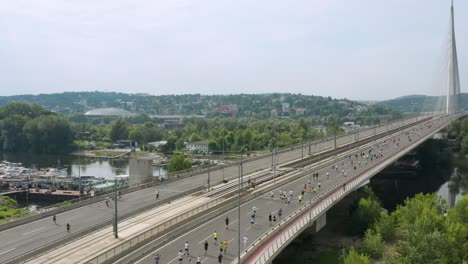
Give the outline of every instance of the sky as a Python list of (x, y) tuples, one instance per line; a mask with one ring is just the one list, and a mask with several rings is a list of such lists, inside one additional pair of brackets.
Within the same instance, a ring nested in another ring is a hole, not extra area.
[[(383, 100), (411, 94), (440, 95), (446, 82), (449, 35), (449, 0), (258, 0), (57, 0), (0, 0), (0, 96), (23, 94), (56, 93), (68, 91), (112, 91), (130, 93), (147, 93), (155, 95), (180, 94), (251, 94), (281, 92), (364, 100)], [(468, 1), (455, 1), (455, 17), (461, 86), (462, 92), (468, 92), (464, 85), (468, 83)]]

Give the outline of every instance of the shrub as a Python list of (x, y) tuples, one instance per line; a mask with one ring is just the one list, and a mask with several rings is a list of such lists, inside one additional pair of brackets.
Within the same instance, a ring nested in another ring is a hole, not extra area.
[(360, 254), (353, 248), (352, 248), (346, 253), (344, 250), (342, 255), (340, 258), (340, 262), (344, 264), (370, 264), (371, 262), (369, 256), (368, 256), (364, 254)]
[(396, 222), (394, 217), (385, 213), (386, 212), (381, 212), (379, 220), (374, 224), (374, 228), (376, 232), (381, 234), (382, 238), (386, 241), (389, 241), (395, 238), (396, 226)]
[(368, 229), (365, 234), (363, 245), (365, 252), (375, 259), (380, 259), (382, 256), (384, 252), (385, 247), (385, 243), (382, 238), (381, 234), (371, 229)]

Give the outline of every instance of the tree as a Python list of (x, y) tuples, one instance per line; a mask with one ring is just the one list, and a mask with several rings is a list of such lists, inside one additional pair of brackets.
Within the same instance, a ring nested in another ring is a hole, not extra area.
[(365, 198), (361, 198), (358, 203), (358, 206), (352, 214), (352, 220), (354, 231), (361, 234), (368, 228), (379, 218), (381, 210), (381, 204), (378, 200), (373, 197), (369, 197)]
[(365, 233), (365, 235), (363, 243), (364, 251), (368, 254), (374, 259), (380, 259), (382, 256), (384, 252), (385, 248), (385, 243), (382, 238), (381, 234), (371, 229), (368, 229)]
[(24, 126), (23, 131), (27, 138), (31, 147), (31, 150), (37, 153), (59, 153), (70, 149), (73, 138), (71, 129), (69, 123), (59, 116), (53, 115), (42, 115), (27, 122)]
[(374, 228), (376, 232), (381, 234), (382, 238), (386, 241), (388, 241), (392, 240), (395, 236), (396, 226), (395, 217), (384, 212), (380, 212), (380, 218), (375, 222), (374, 227)]
[(110, 124), (110, 131), (109, 136), (111, 140), (112, 141), (116, 142), (115, 141), (124, 139), (128, 139), (128, 135), (129, 131), (128, 125), (123, 118), (119, 118)]
[(370, 264), (371, 262), (369, 256), (366, 256), (368, 255), (358, 253), (354, 248), (352, 248), (347, 252), (343, 251), (343, 253), (340, 258), (340, 262), (343, 264)]
[(460, 144), (461, 152), (462, 154), (467, 155), (468, 155), (468, 135), (465, 135), (462, 140)]
[(182, 154), (177, 154), (173, 156), (169, 162), (168, 167), (168, 171), (170, 172), (174, 172), (184, 170), (191, 168), (191, 163), (189, 159), (184, 156), (186, 155)]

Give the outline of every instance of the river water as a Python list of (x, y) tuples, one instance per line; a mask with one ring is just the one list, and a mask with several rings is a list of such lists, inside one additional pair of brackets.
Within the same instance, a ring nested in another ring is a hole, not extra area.
[[(89, 176), (102, 177), (108, 179), (118, 175), (129, 175), (129, 164), (128, 159), (104, 159), (84, 157), (79, 158), (78, 156), (70, 155), (40, 155), (28, 153), (0, 153), (0, 160), (4, 160), (17, 163), (21, 162), (24, 167), (31, 167), (34, 165), (40, 168), (48, 168), (52, 167), (57, 168), (66, 168), (69, 176), (73, 176), (78, 177), (78, 175), (85, 176)], [(165, 175), (167, 171), (163, 168), (159, 168), (155, 166), (153, 173), (154, 176)]]

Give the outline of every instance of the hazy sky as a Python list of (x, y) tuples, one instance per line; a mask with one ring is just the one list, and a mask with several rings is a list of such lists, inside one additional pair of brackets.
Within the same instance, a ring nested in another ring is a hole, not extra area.
[[(449, 0), (277, 0), (163, 0), (0, 0), (0, 95), (51, 93), (69, 91), (115, 91), (131, 93), (170, 94), (200, 93), (211, 94), (288, 92), (356, 99), (386, 99), (409, 94), (438, 94), (445, 80), (445, 71), (449, 23)], [(455, 1), (455, 12), (458, 54), (462, 91), (466, 92), (468, 63), (468, 1)]]

